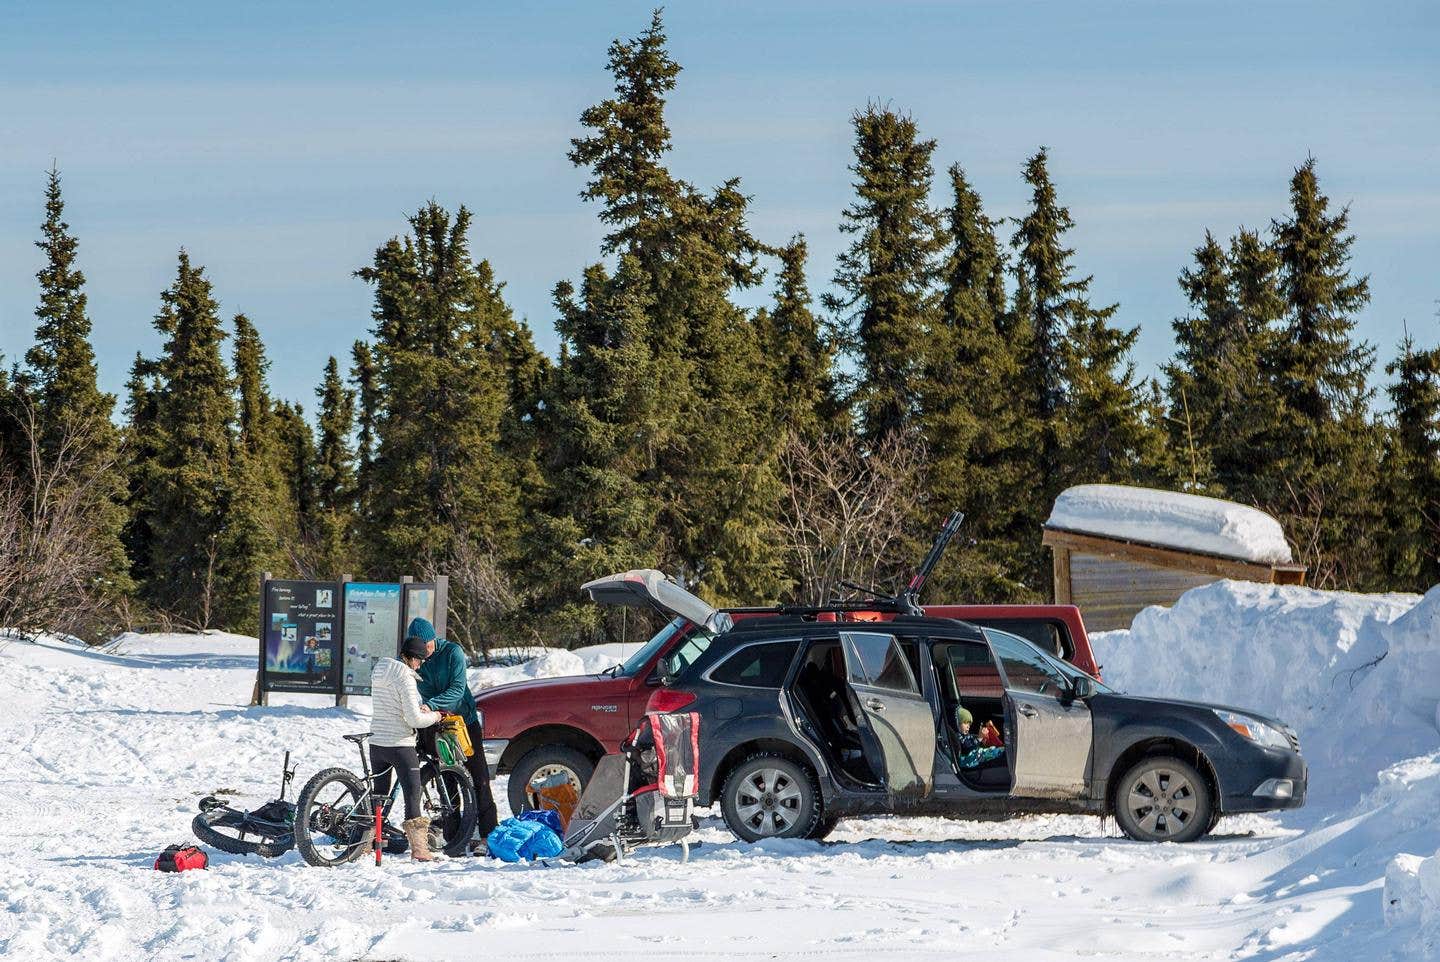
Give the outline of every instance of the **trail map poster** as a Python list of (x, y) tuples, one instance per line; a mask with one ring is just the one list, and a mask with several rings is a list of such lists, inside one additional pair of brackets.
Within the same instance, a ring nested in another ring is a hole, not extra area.
[(380, 658), (396, 656), (401, 641), (401, 584), (355, 582), (344, 585), (344, 630), (343, 693), (369, 695), (371, 691), (371, 676), (375, 662)]
[(407, 628), (413, 618), (422, 617), (430, 621), (438, 632), (444, 629), (443, 621), (436, 621), (436, 589), (433, 584), (405, 584), (405, 608), (402, 629)]
[(340, 665), (339, 584), (332, 582), (270, 580), (266, 582), (262, 613), (264, 620), (262, 626), (264, 651), (263, 684), (266, 691), (334, 694), (337, 690)]

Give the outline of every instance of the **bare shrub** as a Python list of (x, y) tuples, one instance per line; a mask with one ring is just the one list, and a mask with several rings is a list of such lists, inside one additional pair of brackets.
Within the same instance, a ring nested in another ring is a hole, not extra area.
[(782, 449), (781, 463), (786, 492), (782, 522), (796, 579), (796, 602), (819, 605), (832, 599), (843, 580), (876, 586), (891, 585), (915, 563), (908, 550), (907, 520), (921, 496), (926, 456), (920, 441), (895, 434), (870, 447), (850, 435), (807, 439), (791, 434)]
[(75, 636), (94, 641), (117, 626), (116, 600), (105, 579), (110, 560), (103, 544), (93, 537), (110, 508), (106, 475), (116, 469), (117, 454), (99, 455), (94, 430), (77, 427), (66, 429), (48, 452), (41, 441), (41, 432), (33, 405), (19, 398), (14, 415), (19, 425), (17, 449), (0, 453), (0, 625), (30, 637), (43, 633)]
[(496, 626), (518, 607), (517, 595), (495, 552), (472, 536), (466, 528), (457, 531), (446, 556), (427, 558), (422, 567), (422, 574), (428, 581), (443, 573), (449, 577), (449, 593), (446, 634), (470, 653), (486, 656)]

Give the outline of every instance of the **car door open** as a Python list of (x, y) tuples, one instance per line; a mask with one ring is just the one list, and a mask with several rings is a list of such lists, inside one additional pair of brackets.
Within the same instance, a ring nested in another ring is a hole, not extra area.
[(874, 736), (873, 747), (867, 753), (881, 756), (868, 759), (890, 794), (926, 797), (932, 790), (936, 734), (933, 712), (894, 637), (888, 634), (861, 632), (841, 633), (848, 685), (862, 708), (865, 720)]
[(1092, 719), (1089, 707), (1082, 699), (1070, 697), (1070, 685), (1064, 673), (1033, 645), (1016, 636), (993, 629), (983, 629), (1005, 685), (1006, 716), (1011, 726), (1007, 748), (1013, 760), (1012, 796), (1046, 798), (1072, 798), (1085, 796), (1093, 743)]

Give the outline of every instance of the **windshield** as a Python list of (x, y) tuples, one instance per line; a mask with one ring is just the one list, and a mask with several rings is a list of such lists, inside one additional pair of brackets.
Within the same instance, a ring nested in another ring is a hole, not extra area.
[(612, 670), (614, 675), (621, 677), (633, 677), (645, 667), (659, 651), (665, 647), (688, 622), (680, 618), (676, 618), (662, 628), (645, 644), (633, 654), (621, 665)]

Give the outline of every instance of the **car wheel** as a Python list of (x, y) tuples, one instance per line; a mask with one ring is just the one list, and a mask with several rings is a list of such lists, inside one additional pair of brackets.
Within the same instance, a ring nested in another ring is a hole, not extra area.
[(764, 838), (808, 838), (815, 829), (821, 817), (818, 787), (813, 772), (780, 754), (763, 753), (749, 757), (729, 773), (721, 793), (722, 814), (728, 828), (742, 841), (754, 842)]
[(564, 745), (551, 744), (538, 746), (523, 755), (509, 773), (508, 796), (511, 812), (516, 815), (530, 807), (527, 796), (527, 789), (534, 782), (559, 774), (567, 778), (578, 795), (582, 794), (594, 771), (594, 763), (578, 750)]
[(831, 834), (840, 821), (840, 817), (832, 815), (822, 815), (817, 821), (811, 832), (805, 837), (817, 841), (822, 841)]
[(1181, 759), (1167, 756), (1156, 756), (1143, 759), (1124, 774), (1117, 785), (1115, 797), (1115, 818), (1125, 834), (1135, 840), (1157, 842), (1190, 842), (1202, 837), (1213, 827), (1214, 799), (1208, 783), (1194, 767)]

